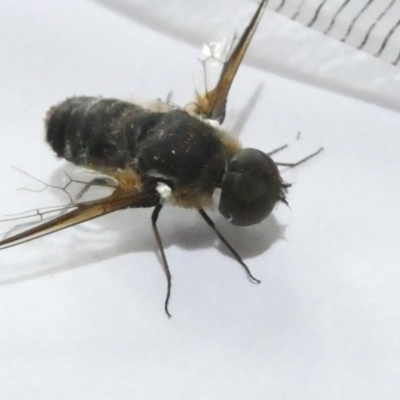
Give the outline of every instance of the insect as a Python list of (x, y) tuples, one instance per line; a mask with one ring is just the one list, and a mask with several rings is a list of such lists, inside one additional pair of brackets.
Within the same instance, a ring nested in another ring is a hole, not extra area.
[(219, 212), (234, 225), (244, 226), (259, 223), (269, 215), (277, 202), (287, 203), (285, 193), (290, 185), (283, 182), (276, 164), (267, 153), (251, 148), (243, 149), (237, 141), (219, 128), (225, 117), (227, 97), (233, 80), (260, 20), (267, 1), (263, 0), (258, 7), (249, 24), (228, 57), (224, 64), (216, 87), (202, 96), (197, 94), (195, 101), (182, 110), (165, 103), (163, 109), (154, 110), (124, 101), (91, 97), (72, 97), (51, 108), (46, 116), (46, 139), (58, 157), (109, 176), (117, 182), (115, 190), (107, 197), (96, 200), (81, 202), (72, 202), (61, 214), (34, 227), (0, 240), (0, 249), (11, 247), (122, 209), (144, 207), (153, 208), (151, 219), (154, 233), (167, 279), (167, 292), (164, 306), (167, 316), (171, 315), (168, 308), (171, 292), (171, 275), (157, 224), (160, 212), (166, 203), (197, 210), (205, 221), (228, 248), (253, 282), (259, 283), (239, 255), (221, 234), (204, 209), (211, 205), (214, 189), (221, 188)]

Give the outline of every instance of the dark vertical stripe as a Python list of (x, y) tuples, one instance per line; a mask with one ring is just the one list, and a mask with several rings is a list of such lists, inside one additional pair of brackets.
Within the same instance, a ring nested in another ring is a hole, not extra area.
[(287, 0), (282, 0), (280, 4), (276, 9), (275, 11), (280, 12), (284, 6), (286, 1)]
[(291, 19), (296, 20), (301, 11), (302, 8), (305, 2), (305, 0), (302, 0), (297, 10), (293, 16), (292, 15)]
[(345, 7), (347, 6), (350, 1), (351, 0), (345, 0), (333, 16), (330, 24), (327, 29), (326, 29), (324, 33), (327, 34), (330, 32), (334, 25), (338, 16)]
[(323, 6), (327, 1), (328, 0), (323, 0), (320, 4), (316, 10), (316, 11), (312, 19), (307, 26), (310, 27), (315, 23), (318, 18), (320, 12)]
[(378, 17), (375, 21), (370, 27), (367, 32), (363, 40), (359, 46), (358, 45), (358, 49), (362, 49), (364, 47), (368, 40), (372, 31), (379, 22), (386, 14), (391, 7), (392, 7), (396, 0), (391, 0), (391, 1), (385, 9)]
[(399, 53), (396, 59), (394, 59), (396, 60), (392, 62), (393, 65), (397, 65), (399, 63), (400, 59), (400, 53)]
[(385, 48), (391, 37), (399, 26), (400, 26), (400, 20), (398, 20), (396, 24), (392, 27), (386, 36), (379, 50), (379, 51), (374, 55), (378, 57), (381, 55)]
[(350, 34), (356, 22), (360, 17), (367, 9), (371, 4), (374, 0), (368, 0), (366, 4), (364, 6), (358, 13), (354, 18), (350, 24), (346, 32), (346, 33), (342, 39), (342, 41), (345, 41)]

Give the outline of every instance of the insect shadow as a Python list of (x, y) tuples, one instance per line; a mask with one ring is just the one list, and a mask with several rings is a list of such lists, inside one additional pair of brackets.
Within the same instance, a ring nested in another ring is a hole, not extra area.
[[(89, 224), (78, 225), (73, 228), (91, 234), (85, 241), (97, 243), (100, 236), (108, 231), (110, 237), (118, 236), (112, 243), (112, 248), (100, 249), (99, 255), (100, 259), (115, 257), (136, 252), (149, 252), (154, 253), (157, 249), (152, 230), (148, 223), (150, 211), (146, 209), (135, 209), (117, 213), (94, 220)], [(166, 208), (159, 221), (159, 228), (163, 236), (163, 243), (165, 248), (176, 246), (188, 250), (202, 249), (213, 247), (234, 260), (232, 254), (218, 238), (210, 234), (210, 230), (199, 215), (193, 211), (171, 206)], [(270, 215), (264, 223), (246, 227), (240, 227), (230, 224), (216, 209), (210, 213), (213, 220), (220, 228), (226, 238), (244, 258), (252, 258), (264, 253), (277, 241), (284, 238), (285, 226), (279, 224), (274, 215)], [(55, 186), (59, 184), (64, 173), (63, 166), (54, 172), (51, 178), (51, 184)], [(58, 191), (60, 202), (63, 195), (62, 191)], [(75, 257), (80, 260), (83, 255), (80, 254)], [(81, 252), (87, 254), (88, 250), (86, 249)], [(245, 228), (246, 234), (242, 235)]]
[[(68, 236), (67, 243), (54, 237), (46, 237), (37, 242), (28, 243), (28, 246), (38, 246), (42, 241), (43, 259), (31, 262), (28, 266), (20, 267), (13, 262), (13, 272), (10, 277), (5, 270), (0, 276), (0, 286), (27, 281), (87, 266), (98, 261), (111, 260), (123, 255), (147, 252), (153, 257), (157, 248), (151, 228), (147, 222), (152, 211), (145, 209), (136, 209), (117, 212), (94, 220), (89, 223), (78, 225), (72, 228), (75, 232)], [(197, 213), (192, 211), (174, 207), (168, 207), (160, 219), (160, 230), (163, 234), (165, 248), (176, 246), (182, 249), (193, 250), (213, 247), (227, 257), (234, 258), (225, 245), (212, 235), (210, 235), (209, 228)], [(279, 224), (274, 215), (270, 215), (264, 223), (245, 228), (234, 226), (226, 222), (224, 218), (217, 212), (211, 212), (212, 217), (230, 243), (242, 254), (244, 259), (250, 259), (264, 253), (278, 240), (284, 239), (285, 226)], [(54, 187), (61, 187), (66, 171), (71, 172), (63, 163), (52, 175), (48, 184)], [(54, 192), (57, 204), (63, 203), (69, 199), (63, 190), (45, 188)], [(132, 257), (132, 267), (142, 267), (138, 262)], [(96, 196), (96, 187), (91, 187), (92, 195)], [(51, 240), (51, 245), (43, 242)], [(243, 228), (248, 232), (243, 235)]]

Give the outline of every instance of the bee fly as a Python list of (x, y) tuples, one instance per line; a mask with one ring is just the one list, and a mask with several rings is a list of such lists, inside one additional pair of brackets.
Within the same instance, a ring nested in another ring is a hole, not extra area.
[[(157, 225), (158, 216), (166, 201), (178, 206), (196, 209), (245, 270), (249, 278), (254, 282), (259, 283), (238, 254), (221, 234), (204, 210), (212, 201), (213, 192), (217, 188), (221, 189), (219, 212), (234, 225), (245, 226), (259, 223), (269, 215), (277, 202), (286, 203), (285, 192), (289, 185), (283, 182), (276, 163), (267, 154), (252, 148), (242, 149), (237, 141), (217, 127), (224, 121), (227, 98), (232, 82), (263, 13), (268, 0), (263, 0), (224, 64), (216, 87), (201, 96), (197, 94), (194, 103), (181, 110), (166, 103), (164, 108), (154, 111), (125, 101), (88, 97), (73, 97), (51, 108), (46, 117), (46, 139), (57, 155), (77, 165), (101, 172), (115, 179), (117, 186), (111, 195), (101, 199), (83, 202), (73, 202), (61, 215), (0, 241), (0, 249), (17, 245), (121, 209), (144, 207), (153, 207), (152, 226), (168, 282), (164, 311), (170, 316), (168, 308), (171, 289), (171, 276)], [(293, 166), (298, 164), (283, 164)]]

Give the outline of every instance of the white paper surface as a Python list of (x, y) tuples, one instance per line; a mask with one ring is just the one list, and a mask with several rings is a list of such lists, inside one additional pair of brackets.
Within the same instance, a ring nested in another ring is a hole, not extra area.
[[(398, 157), (400, 116), (393, 111), (274, 74), (274, 69), (256, 69), (244, 64), (233, 85), (225, 128), (238, 135), (244, 145), (268, 151), (288, 142), (290, 149), (276, 156), (276, 160), (293, 161), (323, 145), (325, 149), (318, 157), (294, 170), (282, 172), (285, 180), (294, 183), (288, 195), (290, 209), (281, 205), (267, 221), (249, 229), (230, 226), (217, 212), (210, 214), (261, 282), (261, 286), (249, 283), (243, 271), (193, 211), (173, 209), (161, 213), (159, 225), (173, 277), (170, 321), (162, 309), (167, 284), (155, 250), (150, 221), (151, 210), (126, 210), (0, 253), (0, 395), (6, 399), (244, 399), (396, 399), (399, 391), (399, 302), (400, 216), (398, 204), (400, 163)], [(43, 140), (43, 118), (48, 107), (72, 95), (98, 95), (128, 99), (165, 98), (172, 89), (174, 102), (182, 105), (193, 99), (193, 77), (202, 42), (192, 43), (204, 35), (195, 33), (189, 43), (169, 36), (93, 2), (38, 0), (34, 2), (5, 0), (0, 3), (0, 119), (1, 125), (0, 146), (0, 211), (5, 214), (64, 201), (61, 193), (47, 190), (40, 194), (15, 190), (21, 186), (36, 189), (41, 186), (11, 168), (16, 166), (47, 182), (59, 184), (66, 164), (57, 160)], [(212, 26), (227, 18), (234, 29), (243, 12), (250, 17), (255, 5), (250, 1), (241, 7), (221, 1), (209, 18)], [(198, 12), (186, 23), (195, 27), (197, 17), (205, 14), (206, 6), (191, 2)], [(173, 10), (177, 3), (164, 3), (163, 11)]]
[[(357, 50), (357, 42), (365, 30), (356, 25), (355, 30), (344, 44), (340, 39), (340, 32), (349, 24), (357, 9), (361, 7), (361, 0), (305, 0), (301, 8), (301, 13), (296, 21), (289, 18), (291, 7), (299, 5), (300, 0), (286, 0), (280, 14), (274, 11), (282, 4), (282, 0), (270, 0), (264, 18), (264, 22), (259, 28), (246, 60), (247, 63), (289, 78), (294, 79), (378, 104), (398, 111), (400, 107), (399, 95), (400, 89), (399, 68), (390, 64), (397, 57), (400, 50), (399, 29), (395, 31), (379, 59), (371, 55), (384, 40), (400, 17), (398, 4), (390, 8), (385, 18), (380, 21), (377, 33), (375, 29), (372, 34), (372, 48), (366, 47), (367, 52)], [(200, 42), (207, 42), (231, 34), (233, 29), (239, 32), (243, 30), (259, 2), (252, 0), (208, 0), (184, 2), (177, 0), (96, 0), (109, 8), (146, 26), (194, 45)], [(325, 31), (336, 12), (345, 1), (349, 3), (338, 17), (337, 24), (328, 36), (320, 32)], [(312, 29), (304, 27), (308, 20), (312, 18), (319, 9), (318, 18)], [(372, 16), (379, 16), (380, 8), (391, 0), (380, 0), (381, 7), (372, 6)]]

